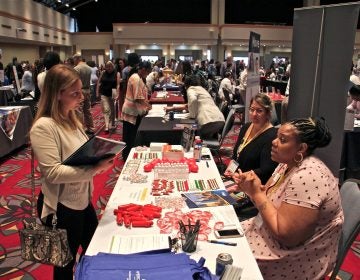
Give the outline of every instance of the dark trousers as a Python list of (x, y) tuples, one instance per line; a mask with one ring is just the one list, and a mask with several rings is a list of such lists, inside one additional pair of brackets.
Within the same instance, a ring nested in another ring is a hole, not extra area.
[(222, 121), (217, 121), (215, 122), (211, 122), (203, 125), (200, 129), (200, 135), (201, 139), (211, 140), (214, 139), (218, 139), (218, 134), (220, 133), (221, 135), (221, 130), (222, 130), (224, 126), (224, 122)]
[[(57, 214), (57, 228), (62, 228), (67, 230), (67, 235), (69, 244), (73, 259), (68, 265), (62, 268), (60, 267), (54, 267), (53, 278), (55, 280), (73, 280), (73, 269), (77, 252), (80, 246), (82, 247), (82, 251), (81, 256), (84, 255), (91, 240), (97, 226), (98, 222), (95, 210), (91, 203), (83, 210), (73, 210), (59, 203), (58, 202), (56, 216)], [(43, 205), (44, 195), (40, 192), (37, 205), (39, 216), (40, 218)], [(52, 226), (52, 219), (53, 215), (49, 215), (46, 220), (45, 224), (48, 226)]]
[(126, 144), (126, 146), (122, 153), (123, 160), (126, 161), (132, 147), (134, 147), (134, 145), (138, 128), (140, 124), (142, 117), (138, 116), (135, 125), (129, 122), (125, 121), (123, 121), (123, 140)]

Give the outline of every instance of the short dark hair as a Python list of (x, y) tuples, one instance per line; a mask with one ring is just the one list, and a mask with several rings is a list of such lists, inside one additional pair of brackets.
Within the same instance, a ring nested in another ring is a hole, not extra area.
[(46, 69), (47, 70), (48, 70), (55, 65), (59, 64), (60, 62), (60, 58), (58, 53), (56, 52), (50, 51), (46, 53), (44, 57), (43, 63)]
[(139, 64), (140, 60), (140, 58), (138, 54), (136, 53), (130, 53), (128, 56), (128, 65), (130, 65), (132, 67), (137, 66), (135, 65)]
[(138, 66), (138, 70), (139, 69), (145, 68), (147, 70), (151, 70), (152, 68), (151, 63), (147, 61), (141, 61)]
[(350, 95), (353, 96), (360, 96), (360, 85), (353, 84), (349, 90)]
[(199, 76), (194, 74), (191, 75), (186, 77), (184, 83), (185, 89), (189, 88), (191, 86), (201, 86), (201, 80)]

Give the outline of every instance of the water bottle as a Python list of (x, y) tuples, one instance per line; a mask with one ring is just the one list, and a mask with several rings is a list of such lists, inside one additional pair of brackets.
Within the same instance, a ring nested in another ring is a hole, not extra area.
[(202, 139), (201, 141), (200, 136), (196, 136), (195, 139), (194, 144), (193, 157), (196, 161), (200, 161), (201, 157), (202, 145)]

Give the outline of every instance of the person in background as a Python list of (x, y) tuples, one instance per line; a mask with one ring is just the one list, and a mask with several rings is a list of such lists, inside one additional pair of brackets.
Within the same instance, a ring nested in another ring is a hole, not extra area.
[(353, 83), (357, 85), (360, 85), (360, 68), (352, 67), (351, 71), (350, 80)]
[(249, 196), (259, 211), (256, 217), (241, 223), (247, 239), (264, 278), (269, 280), (276, 279), (323, 279), (333, 269), (338, 251), (338, 244), (344, 219), (339, 192), (338, 181), (333, 175), (323, 161), (313, 155), (315, 149), (327, 146), (331, 140), (331, 135), (324, 119), (301, 118), (293, 120), (284, 124), (279, 128), (276, 139), (272, 140), (271, 159), (279, 163), (271, 178), (264, 185), (254, 171), (233, 173), (233, 178), (237, 185), (228, 191), (243, 191)]
[(196, 119), (197, 123), (199, 127), (199, 136), (203, 139), (211, 140), (212, 139), (218, 139), (218, 134), (224, 126), (225, 122), (224, 116), (218, 107), (215, 103), (208, 91), (201, 86), (201, 82), (199, 76), (194, 74), (187, 77), (184, 84), (187, 94), (187, 104), (182, 106), (170, 106), (165, 108), (166, 111), (179, 111), (188, 110), (190, 118)]
[(140, 58), (138, 54), (136, 53), (130, 53), (128, 56), (128, 64), (123, 68), (121, 78), (122, 76), (123, 81), (127, 83), (128, 80), (132, 74), (136, 72), (136, 67), (139, 63), (140, 62)]
[(161, 72), (152, 71), (146, 78), (146, 85), (148, 89), (148, 93), (150, 96), (153, 91), (155, 84), (157, 84), (159, 83), (160, 73), (163, 73)]
[(80, 54), (76, 54), (73, 56), (75, 68), (74, 69), (79, 72), (80, 77), (82, 82), (83, 88), (82, 87), (84, 97), (82, 105), (78, 111), (81, 112), (85, 130), (89, 135), (93, 135), (95, 131), (94, 123), (93, 118), (91, 112), (91, 102), (90, 89), (91, 75), (92, 71), (90, 67), (84, 62)]
[(116, 71), (114, 66), (112, 62), (108, 61), (105, 65), (105, 70), (100, 75), (99, 80), (97, 84), (96, 95), (99, 98), (101, 93), (101, 105), (102, 111), (105, 121), (105, 129), (104, 131), (106, 134), (109, 133), (109, 129), (115, 129), (115, 112), (114, 99), (117, 99), (119, 97), (120, 79), (120, 73)]
[[(0, 48), (0, 71), (3, 71), (4, 69), (2, 61), (1, 63), (2, 55), (2, 51)], [(0, 80), (0, 86), (4, 84), (4, 81), (5, 80), (1, 81), (3, 80)], [(4, 72), (3, 75), (5, 76)]]
[(237, 78), (236, 65), (234, 61), (232, 56), (228, 56), (226, 59), (226, 61), (221, 64), (220, 73), (220, 75), (223, 79), (224, 77), (226, 72), (231, 72), (235, 81)]
[(75, 67), (75, 65), (73, 57), (69, 57), (65, 60), (64, 64), (65, 64), (71, 67)]
[(358, 119), (360, 119), (360, 85), (353, 84), (349, 91), (350, 96), (352, 101), (347, 107), (346, 109), (348, 110), (352, 110), (354, 113), (354, 117)]
[(147, 76), (151, 71), (151, 63), (146, 61), (144, 62), (140, 62), (137, 68), (138, 69), (136, 74), (131, 75), (128, 81), (126, 94), (125, 99), (122, 110), (123, 130), (123, 140), (126, 144), (126, 146), (122, 153), (124, 161), (126, 160), (129, 154), (131, 149), (134, 145), (135, 140), (138, 128), (140, 124), (142, 117), (146, 115), (151, 108), (151, 106), (148, 100), (148, 91), (145, 80)]
[(226, 104), (226, 99), (223, 90), (224, 89), (228, 91), (230, 98), (232, 101), (235, 95), (235, 88), (236, 86), (231, 72), (226, 72), (223, 79), (221, 80), (219, 88), (218, 95), (222, 103), (220, 106), (221, 109), (224, 106), (230, 105), (231, 104)]
[(248, 71), (246, 65), (242, 66), (244, 67), (240, 74), (239, 79), (239, 87), (240, 95), (241, 99), (242, 99), (240, 103), (245, 104), (246, 104), (246, 91), (247, 85)]
[(281, 122), (284, 123), (287, 121), (288, 104), (289, 100), (290, 90), (290, 80), (291, 70), (291, 66), (290, 62), (287, 66), (285, 74), (288, 77), (287, 84), (285, 92), (285, 98), (282, 100), (281, 105)]
[(13, 57), (12, 62), (7, 65), (4, 71), (5, 71), (4, 73), (7, 77), (11, 85), (12, 84), (15, 82), (15, 78), (13, 68), (14, 65), (18, 76), (19, 81), (20, 80), (22, 79), (23, 71), (22, 67), (20, 63), (18, 63), (17, 57)]
[(91, 68), (90, 87), (91, 99), (91, 104), (93, 105), (96, 101), (96, 90), (99, 77), (100, 73), (99, 74), (99, 70), (94, 61), (87, 61), (87, 65)]
[(51, 67), (60, 63), (60, 57), (58, 53), (50, 51), (45, 54), (43, 59), (44, 71), (38, 74), (37, 77), (37, 83), (41, 94), (43, 90), (43, 86), (47, 71), (51, 69)]
[(31, 92), (35, 90), (35, 87), (32, 75), (31, 66), (28, 64), (26, 64), (24, 68), (24, 73), (22, 79), (21, 88), (21, 92), (22, 98), (26, 97)]
[(82, 85), (78, 72), (68, 66), (60, 64), (53, 67), (47, 72), (37, 114), (30, 132), (31, 145), (39, 165), (42, 184), (37, 204), (38, 214), (42, 222), (51, 228), (53, 217), (56, 213), (57, 222), (56, 227), (66, 229), (73, 260), (65, 267), (54, 267), (53, 280), (72, 280), (77, 251), (81, 245), (83, 255), (84, 255), (98, 224), (96, 213), (91, 201), (93, 189), (93, 176), (107, 171), (113, 164), (113, 157), (101, 160), (97, 165), (71, 166), (64, 165), (61, 163), (88, 140), (82, 124), (76, 115), (76, 111), (80, 105), (83, 98)]

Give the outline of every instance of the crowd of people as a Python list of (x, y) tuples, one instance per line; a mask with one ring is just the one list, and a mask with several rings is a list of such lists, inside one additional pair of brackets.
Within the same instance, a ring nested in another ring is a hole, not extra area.
[[(192, 118), (196, 119), (199, 126), (199, 135), (204, 139), (217, 138), (225, 123), (224, 109), (229, 101), (224, 96), (224, 88), (231, 93), (231, 102), (244, 103), (246, 87), (247, 67), (243, 62), (235, 63), (230, 56), (222, 63), (202, 61), (198, 63), (170, 60), (165, 65), (160, 61), (153, 63), (142, 61), (136, 53), (129, 54), (128, 59), (118, 59), (106, 62), (104, 67), (97, 67), (93, 61), (87, 62), (78, 54), (61, 63), (58, 53), (48, 51), (42, 60), (32, 66), (25, 64), (17, 75), (23, 79), (22, 89), (35, 92), (34, 98), (39, 101), (37, 113), (30, 134), (31, 141), (42, 176), (42, 186), (38, 201), (38, 215), (45, 224), (50, 225), (56, 214), (58, 227), (67, 229), (70, 246), (74, 258), (79, 247), (85, 252), (97, 225), (95, 211), (91, 203), (92, 177), (111, 168), (113, 158), (104, 159), (94, 166), (67, 166), (62, 164), (63, 160), (90, 138), (94, 132), (94, 125), (90, 111), (92, 91), (100, 100), (105, 123), (105, 133), (114, 128), (116, 118), (121, 118), (123, 126), (123, 140), (127, 145), (122, 154), (125, 161), (134, 145), (137, 130), (142, 119), (151, 108), (149, 98), (156, 84), (169, 82), (163, 73), (165, 68), (174, 72), (186, 103), (181, 107), (167, 107), (166, 110), (187, 110)], [(320, 159), (313, 155), (315, 149), (327, 146), (331, 140), (331, 134), (324, 119), (302, 118), (284, 122), (278, 129), (270, 122), (273, 105), (268, 95), (260, 92), (250, 100), (249, 112), (249, 122), (242, 125), (231, 157), (237, 164), (236, 171), (225, 170), (224, 176), (234, 179), (235, 185), (227, 191), (245, 193), (257, 211), (252, 218), (242, 222), (249, 243), (265, 279), (276, 279), (289, 278), (320, 279), (330, 272), (334, 265), (343, 222), (343, 215), (337, 182), (332, 173)], [(349, 92), (353, 102), (347, 108), (359, 112), (360, 83), (356, 84), (355, 77), (351, 77), (353, 84)], [(54, 268), (54, 279), (72, 279), (74, 260), (64, 268)], [(12, 63), (18, 69), (15, 58)]]

